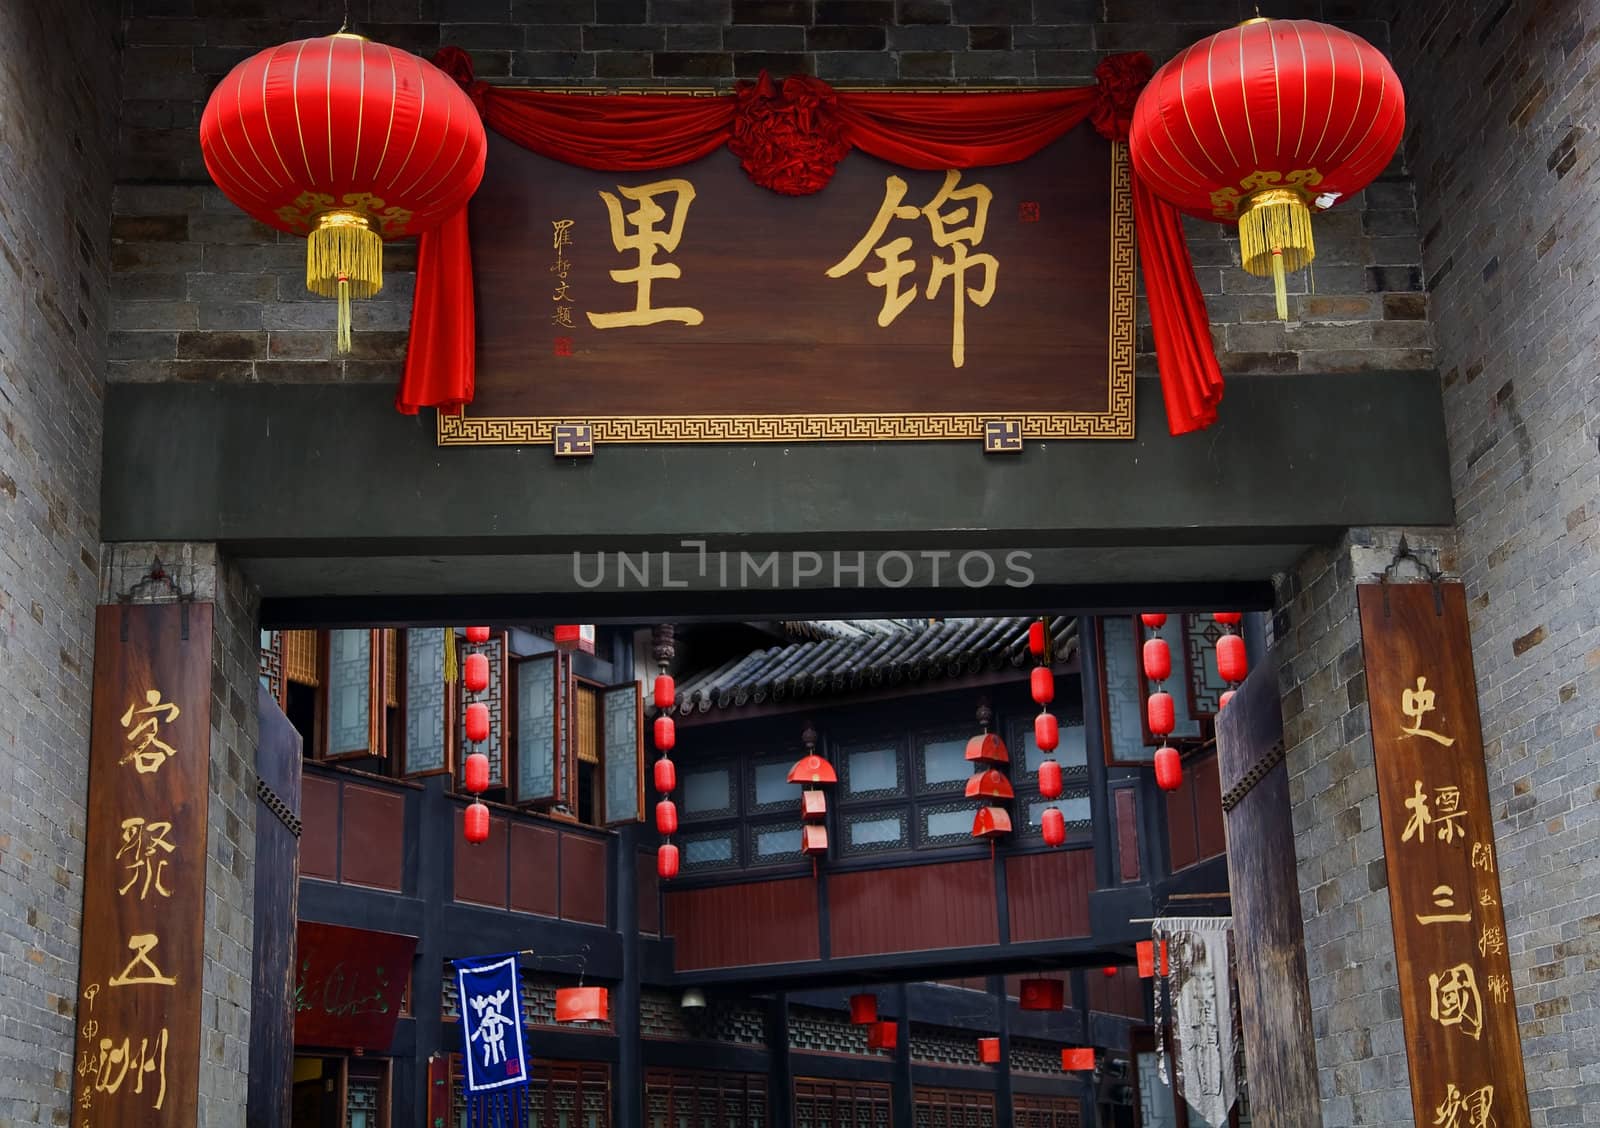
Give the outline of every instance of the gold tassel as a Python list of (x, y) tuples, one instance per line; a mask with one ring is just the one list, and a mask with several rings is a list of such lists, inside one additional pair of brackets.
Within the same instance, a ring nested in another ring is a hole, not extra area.
[(307, 237), (307, 288), (318, 296), (337, 298), (337, 352), (347, 354), (351, 349), (352, 299), (372, 297), (382, 288), (382, 241), (365, 216), (354, 212), (336, 211), (319, 215), (316, 228)]
[(454, 684), (458, 679), (459, 674), (458, 667), (456, 635), (454, 627), (446, 627), (444, 639), (443, 680), (448, 684)]
[(1299, 193), (1286, 189), (1269, 189), (1252, 195), (1239, 215), (1239, 231), (1242, 265), (1246, 271), (1256, 276), (1273, 278), (1278, 317), (1287, 320), (1286, 272), (1301, 270), (1313, 260), (1315, 253), (1310, 211)]

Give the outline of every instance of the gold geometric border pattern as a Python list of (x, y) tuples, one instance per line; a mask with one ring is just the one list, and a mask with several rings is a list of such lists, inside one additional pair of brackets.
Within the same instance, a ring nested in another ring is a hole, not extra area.
[(1129, 160), (1125, 142), (1112, 144), (1108, 402), (1104, 412), (1023, 413), (847, 414), (550, 417), (476, 417), (438, 413), (437, 445), (551, 445), (558, 424), (591, 425), (595, 444), (639, 443), (977, 440), (983, 437), (985, 423), (997, 420), (1020, 422), (1024, 439), (1130, 439), (1134, 437), (1135, 243)]

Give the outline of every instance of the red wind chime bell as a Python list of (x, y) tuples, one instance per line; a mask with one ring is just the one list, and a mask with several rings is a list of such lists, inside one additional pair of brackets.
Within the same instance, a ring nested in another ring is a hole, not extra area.
[(815, 865), (816, 859), (826, 856), (828, 849), (828, 838), (826, 824), (827, 802), (823, 787), (837, 783), (837, 774), (830, 762), (816, 751), (818, 735), (813, 725), (808, 721), (802, 734), (802, 741), (806, 754), (789, 771), (786, 781), (802, 785), (801, 806), (802, 821), (801, 832), (801, 853), (812, 857)]
[(980, 797), (985, 803), (975, 814), (972, 835), (976, 838), (993, 840), (1012, 833), (1011, 813), (998, 804), (1014, 797), (1014, 791), (1005, 773), (999, 770), (1000, 765), (1009, 764), (1009, 755), (1002, 738), (989, 731), (994, 716), (988, 698), (982, 698), (977, 711), (977, 718), (983, 731), (969, 740), (965, 752), (965, 759), (974, 765), (975, 773), (968, 781), (965, 792), (967, 797)]

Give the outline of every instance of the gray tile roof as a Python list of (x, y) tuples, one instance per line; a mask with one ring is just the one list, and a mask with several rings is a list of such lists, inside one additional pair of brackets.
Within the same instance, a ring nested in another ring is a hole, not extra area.
[[(893, 627), (861, 629), (862, 624), (819, 624), (812, 640), (758, 650), (729, 661), (714, 669), (682, 675), (676, 703), (679, 713), (690, 714), (782, 701), (837, 696), (1014, 669), (1020, 674), (1033, 663), (1026, 646), (1030, 617), (963, 619), (921, 623), (895, 620)], [(1064, 663), (1077, 649), (1077, 621), (1071, 617), (1057, 617), (1049, 620), (1056, 664)]]

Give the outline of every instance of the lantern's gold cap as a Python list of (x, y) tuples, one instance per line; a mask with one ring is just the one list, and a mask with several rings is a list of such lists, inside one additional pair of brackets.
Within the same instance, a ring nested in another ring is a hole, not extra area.
[(1266, 23), (1271, 21), (1268, 17), (1256, 16), (1241, 22), (1240, 27)]

